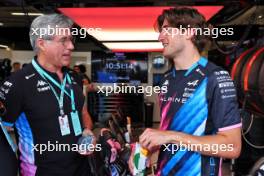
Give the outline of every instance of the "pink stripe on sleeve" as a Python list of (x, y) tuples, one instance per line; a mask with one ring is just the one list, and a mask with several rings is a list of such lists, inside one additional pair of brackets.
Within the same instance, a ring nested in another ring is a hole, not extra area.
[(219, 167), (219, 169), (218, 176), (222, 176), (222, 158), (220, 158)]
[(237, 128), (242, 126), (242, 123), (238, 123), (240, 124), (237, 124), (225, 127), (221, 128), (220, 127), (218, 131), (224, 131), (232, 129)]

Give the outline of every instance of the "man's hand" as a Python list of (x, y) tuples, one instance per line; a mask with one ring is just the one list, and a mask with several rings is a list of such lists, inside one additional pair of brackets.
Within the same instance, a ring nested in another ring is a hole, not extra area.
[(94, 150), (89, 151), (88, 149), (84, 152), (85, 151), (80, 151), (78, 152), (82, 155), (91, 155), (94, 151), (96, 147), (96, 138), (94, 134), (90, 129), (86, 128), (85, 128), (82, 133), (82, 136), (92, 136), (93, 138), (92, 143), (93, 147), (90, 147)]
[[(139, 140), (141, 146), (147, 149), (151, 152), (153, 152), (153, 149), (164, 144), (170, 144), (168, 143), (176, 144), (193, 145), (202, 146), (200, 147), (194, 147), (189, 149), (195, 152), (199, 152), (204, 155), (227, 158), (236, 158), (239, 156), (241, 149), (241, 131), (240, 127), (223, 131), (219, 131), (218, 133), (213, 135), (197, 136), (175, 131), (166, 131), (151, 129), (146, 129), (140, 137)], [(214, 146), (218, 146), (216, 151)], [(220, 149), (224, 147), (226, 149)], [(209, 148), (208, 150), (208, 146), (210, 146)]]
[(171, 142), (171, 136), (175, 135), (172, 131), (168, 131), (153, 129), (147, 128), (139, 138), (139, 142), (144, 149), (145, 147), (148, 151), (152, 152), (154, 151), (162, 145)]
[(90, 135), (94, 136), (94, 134), (89, 128), (85, 128), (82, 133), (82, 136), (86, 136)]

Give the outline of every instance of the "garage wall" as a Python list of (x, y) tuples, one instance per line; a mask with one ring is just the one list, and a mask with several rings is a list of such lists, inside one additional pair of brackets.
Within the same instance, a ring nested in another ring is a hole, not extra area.
[[(33, 51), (29, 51), (13, 50), (8, 51), (4, 49), (0, 49), (0, 59), (3, 58), (9, 58), (14, 62), (20, 62), (21, 64), (26, 63), (30, 63), (33, 57), (34, 57), (34, 53)], [(75, 65), (76, 64), (85, 64), (87, 68), (87, 74), (91, 79), (91, 52), (73, 52), (72, 55), (72, 61), (71, 66)], [(156, 73), (163, 73), (168, 70), (168, 65), (167, 61), (166, 64), (164, 68), (160, 69), (154, 69), (152, 65), (154, 57), (158, 55), (161, 55), (161, 53), (155, 52), (151, 53), (149, 53), (148, 66), (149, 73), (148, 76), (148, 84), (143, 84), (143, 86), (151, 85), (152, 87), (153, 83), (153, 74)], [(153, 121), (155, 122), (159, 122), (160, 120), (160, 114), (158, 102), (157, 103), (158, 98), (157, 94), (153, 93), (152, 96), (146, 96), (145, 94), (145, 101), (154, 102), (154, 109), (153, 116), (154, 114)], [(99, 85), (101, 84), (97, 84), (95, 85)]]

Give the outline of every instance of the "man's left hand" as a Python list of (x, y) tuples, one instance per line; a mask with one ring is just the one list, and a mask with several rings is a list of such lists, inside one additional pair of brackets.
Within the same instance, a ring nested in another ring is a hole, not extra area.
[[(94, 150), (80, 151), (78, 152), (82, 155), (89, 155), (93, 153), (96, 147), (96, 138), (94, 134), (89, 128), (85, 128), (82, 133), (82, 136), (89, 136), (89, 135), (93, 137), (92, 143), (93, 146), (89, 147), (90, 148), (88, 149), (92, 149)], [(90, 146), (91, 144), (89, 145)]]
[(143, 148), (145, 148), (149, 150), (147, 151), (152, 151), (164, 144), (169, 143), (170, 143), (172, 138), (174, 134), (175, 133), (171, 131), (167, 131), (154, 129), (147, 128), (139, 138), (139, 142)]

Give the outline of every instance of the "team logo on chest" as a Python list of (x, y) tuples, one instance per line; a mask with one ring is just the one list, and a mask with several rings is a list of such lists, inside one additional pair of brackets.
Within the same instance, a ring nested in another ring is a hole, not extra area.
[(199, 80), (192, 80), (194, 81), (189, 81), (188, 80), (187, 85), (184, 89), (184, 91), (182, 97), (187, 99), (188, 98), (192, 97), (194, 93), (194, 90), (195, 92), (197, 85), (198, 87)]
[(197, 84), (198, 85), (199, 80), (194, 80), (196, 81), (190, 81), (186, 84), (189, 86), (193, 86), (194, 88)]
[(51, 89), (50, 88), (50, 87), (48, 83), (42, 80), (38, 80), (37, 84), (37, 88), (38, 92), (43, 92)]
[(37, 87), (48, 85), (49, 84), (41, 80), (38, 80), (37, 85)]

